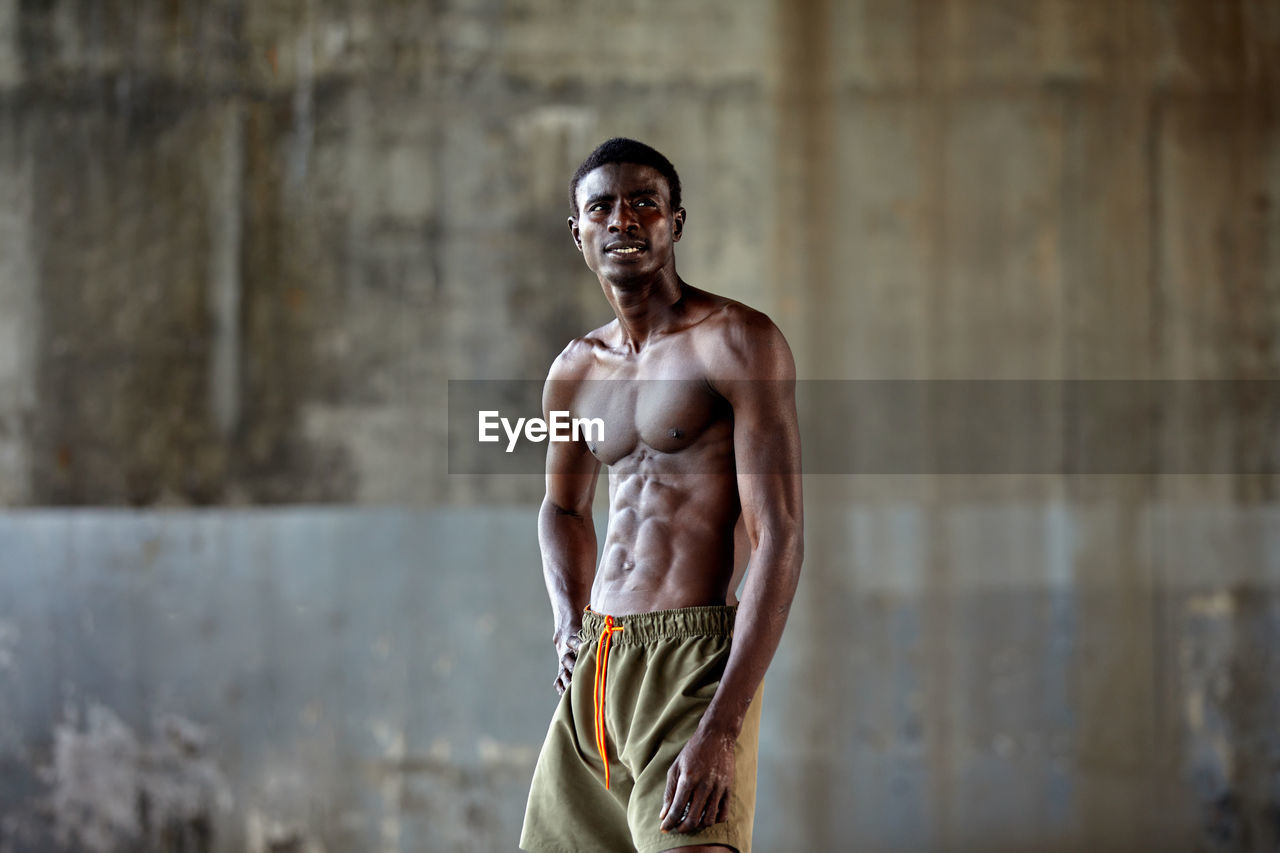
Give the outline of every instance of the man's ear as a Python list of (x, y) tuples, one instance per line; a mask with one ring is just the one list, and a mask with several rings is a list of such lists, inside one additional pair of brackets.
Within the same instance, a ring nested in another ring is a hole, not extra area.
[(681, 207), (674, 213), (674, 240), (678, 241), (681, 237), (686, 218), (686, 212), (685, 208)]
[(582, 246), (579, 231), (575, 216), (569, 216), (567, 220), (567, 224), (571, 233), (572, 238), (578, 251), (582, 252)]

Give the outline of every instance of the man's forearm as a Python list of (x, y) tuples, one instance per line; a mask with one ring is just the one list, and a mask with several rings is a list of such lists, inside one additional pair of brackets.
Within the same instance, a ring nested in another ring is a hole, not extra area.
[(802, 534), (797, 530), (762, 539), (753, 554), (746, 585), (737, 611), (730, 654), (723, 677), (701, 723), (705, 732), (738, 737), (746, 713), (778, 646), (796, 589), (803, 556)]
[(557, 632), (580, 627), (582, 611), (589, 604), (596, 552), (596, 536), (594, 526), (590, 517), (564, 511), (549, 500), (544, 500), (539, 517), (539, 542), (542, 556), (544, 576), (553, 611)]

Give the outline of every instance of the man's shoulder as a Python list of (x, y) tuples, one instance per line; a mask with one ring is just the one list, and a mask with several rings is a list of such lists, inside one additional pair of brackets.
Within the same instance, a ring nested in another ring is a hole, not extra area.
[(553, 362), (548, 374), (548, 379), (565, 380), (582, 378), (595, 363), (598, 355), (601, 351), (608, 348), (607, 340), (610, 332), (618, 324), (615, 320), (571, 340)]
[(714, 335), (726, 335), (745, 338), (766, 337), (779, 333), (776, 326), (766, 313), (729, 298), (712, 294), (706, 294), (710, 297), (705, 318), (696, 326), (702, 332)]
[(780, 330), (767, 314), (730, 298), (706, 293), (706, 314), (691, 330), (711, 364), (724, 365), (726, 361), (743, 363), (755, 361), (760, 354), (787, 348), (787, 344)]

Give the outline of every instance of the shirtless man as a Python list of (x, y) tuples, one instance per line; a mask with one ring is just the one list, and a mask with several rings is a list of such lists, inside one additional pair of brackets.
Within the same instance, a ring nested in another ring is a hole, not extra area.
[[(673, 251), (685, 224), (678, 175), (665, 157), (642, 143), (617, 138), (603, 144), (581, 165), (571, 184), (570, 231), (617, 318), (571, 343), (553, 363), (544, 390), (544, 410), (603, 420), (603, 436), (549, 444), (539, 537), (560, 665), (555, 685), (562, 695), (535, 770), (520, 846), (535, 852), (750, 850), (761, 686), (789, 613), (802, 560), (802, 507), (794, 361), (782, 334), (766, 316), (739, 303), (692, 287), (677, 276)], [(600, 464), (609, 465), (610, 523), (598, 568), (591, 511)], [(743, 528), (751, 551), (741, 601), (736, 601), (735, 528)]]

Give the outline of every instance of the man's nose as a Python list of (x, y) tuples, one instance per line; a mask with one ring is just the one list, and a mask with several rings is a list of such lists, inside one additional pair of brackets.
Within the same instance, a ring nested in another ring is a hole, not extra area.
[(628, 205), (617, 205), (614, 209), (612, 216), (609, 223), (609, 230), (616, 233), (627, 232), (635, 230), (638, 226), (634, 213)]

